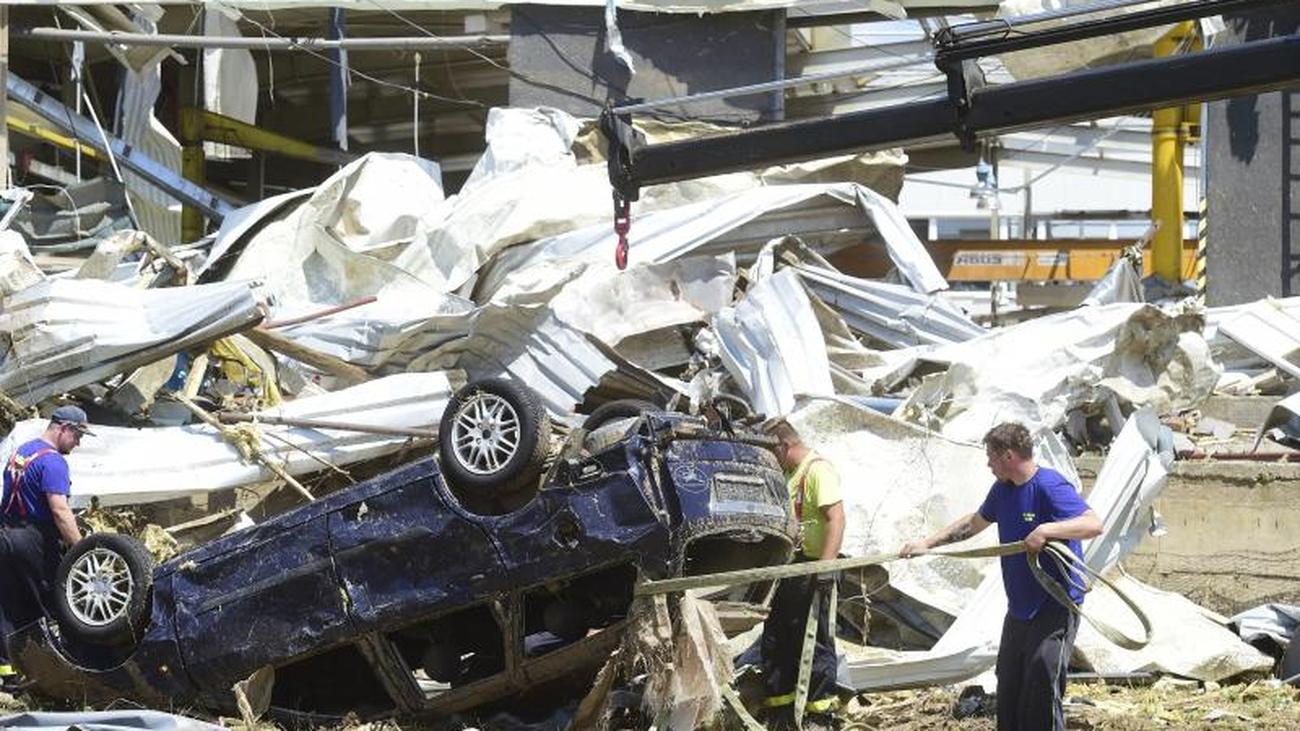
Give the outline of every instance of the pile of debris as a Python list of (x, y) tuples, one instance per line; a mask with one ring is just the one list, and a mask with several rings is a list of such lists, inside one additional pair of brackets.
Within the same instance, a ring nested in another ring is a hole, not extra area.
[[(96, 427), (70, 457), (76, 506), (130, 510), (136, 527), (159, 522), (180, 547), (190, 547), (430, 452), (443, 411), (461, 384), (503, 377), (529, 385), (556, 424), (576, 428), (600, 405), (627, 399), (739, 425), (785, 416), (846, 474), (849, 556), (884, 552), (935, 530), (978, 505), (988, 487), (980, 438), (995, 423), (1018, 420), (1037, 434), (1039, 460), (1078, 481), (1073, 455), (1102, 448), (1108, 455), (1088, 498), (1107, 530), (1087, 547), (1086, 560), (1159, 620), (1145, 651), (1120, 650), (1085, 626), (1078, 640), (1076, 664), (1101, 675), (1156, 672), (1214, 682), (1271, 669), (1273, 661), (1183, 597), (1156, 590), (1124, 574), (1119, 562), (1158, 522), (1152, 506), (1176, 455), (1208, 452), (1173, 435), (1160, 419), (1223, 439), (1218, 426), (1187, 417), (1215, 393), (1282, 393), (1294, 390), (1298, 299), (1214, 309), (1142, 303), (1125, 258), (1082, 307), (995, 330), (978, 325), (947, 297), (945, 280), (891, 199), (901, 186), (902, 154), (885, 152), (649, 188), (635, 208), (627, 270), (616, 268), (605, 171), (589, 129), (555, 110), (494, 110), (489, 119), (487, 152), (459, 194), (445, 196), (435, 163), (400, 154), (368, 154), (313, 188), (270, 198), (227, 215), (215, 237), (185, 247), (106, 225), (93, 250), (62, 247), (56, 260), (21, 226), (0, 233), (0, 316), (6, 341), (0, 365), (0, 406), (13, 424), (4, 449), (37, 436), (53, 406), (70, 401), (85, 407)], [(841, 681), (857, 693), (989, 679), (1005, 600), (996, 562), (928, 557), (843, 580), (839, 627), (854, 640)], [(830, 261), (870, 246), (882, 249), (893, 269), (884, 280), (850, 276)], [(1119, 601), (1099, 590), (1089, 609), (1113, 625), (1131, 622)], [(1284, 440), (1300, 439), (1300, 402), (1266, 424)]]

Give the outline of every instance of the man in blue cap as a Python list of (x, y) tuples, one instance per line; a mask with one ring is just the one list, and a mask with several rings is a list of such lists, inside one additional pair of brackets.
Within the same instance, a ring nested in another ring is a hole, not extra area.
[(40, 437), (20, 445), (4, 467), (3, 492), (0, 496), (0, 652), (0, 681), (8, 687), (14, 675), (3, 640), (16, 629), (42, 617), (44, 601), (62, 553), (61, 545), (70, 546), (82, 537), (68, 502), (71, 485), (69, 467), (64, 456), (77, 447), (83, 434), (90, 433), (85, 412), (80, 407), (65, 405), (55, 409), (46, 428)]

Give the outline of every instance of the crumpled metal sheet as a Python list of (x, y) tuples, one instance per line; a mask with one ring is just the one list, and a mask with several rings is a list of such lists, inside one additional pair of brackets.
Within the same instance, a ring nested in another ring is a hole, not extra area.
[(468, 335), (449, 342), (413, 359), (407, 367), (412, 370), (462, 369), (473, 379), (508, 376), (528, 385), (537, 394), (553, 417), (562, 421), (575, 421), (574, 408), (584, 401), (588, 392), (603, 384), (610, 385), (620, 396), (654, 399), (655, 394), (671, 389), (666, 381), (629, 363), (599, 341), (560, 320), (548, 303), (568, 280), (562, 279), (540, 290), (494, 300), (468, 314)]
[(940, 428), (946, 436), (976, 442), (996, 423), (1015, 419), (1032, 428), (1058, 428), (1070, 410), (1115, 394), (1135, 406), (1151, 405), (1159, 408), (1193, 408), (1210, 395), (1219, 374), (1201, 334), (1202, 322), (1199, 317), (1168, 313), (1151, 305), (1122, 303), (1076, 309), (1003, 328), (965, 342), (937, 347), (918, 356), (924, 360), (948, 365), (948, 371), (924, 381), (902, 408), (908, 419)]
[(974, 322), (946, 299), (941, 293), (924, 294), (905, 286), (853, 277), (829, 268), (804, 265), (797, 265), (795, 269), (813, 293), (835, 310), (853, 330), (896, 348), (918, 345), (960, 342), (985, 334), (987, 330)]
[(1300, 623), (1300, 606), (1280, 603), (1267, 603), (1238, 613), (1231, 618), (1232, 625), (1236, 628), (1238, 635), (1245, 641), (1253, 644), (1265, 639), (1271, 640), (1279, 649), (1288, 647)]
[[(384, 296), (371, 303), (296, 324), (277, 328), (276, 332), (300, 344), (378, 373), (404, 372), (413, 359), (447, 342), (468, 334), (474, 308), (473, 302), (451, 295), (431, 294), (429, 298), (420, 300)], [(318, 306), (305, 303), (288, 303), (275, 308), (271, 319), (288, 319), (319, 310)]]
[[(506, 253), (509, 263), (493, 267), (494, 281), (473, 298), (479, 302), (488, 300), (503, 277), (520, 268), (513, 246), (565, 234), (587, 226), (609, 232), (609, 191), (606, 165), (579, 160), (572, 150), (579, 122), (555, 109), (494, 109), (488, 119), (488, 149), (461, 193), (444, 198), (438, 193), (413, 208), (392, 200), (388, 187), (372, 194), (348, 192), (349, 208), (371, 208), (401, 217), (411, 210), (421, 211), (408, 235), (387, 238), (383, 246), (362, 248), (350, 245), (327, 219), (349, 213), (321, 195), (322, 189), (355, 176), (355, 162), (312, 192), (312, 199), (287, 215), (274, 212), (275, 206), (256, 204), (234, 214), (244, 220), (239, 226), (223, 227), (214, 246), (211, 269), (222, 271), (232, 268), (227, 260), (237, 258), (232, 275), (268, 279), (272, 290), (292, 299), (334, 304), (376, 291), (408, 278), (437, 293), (468, 293), (482, 267)], [(704, 211), (723, 196), (765, 189), (792, 189), (795, 183), (827, 175), (818, 165), (797, 165), (723, 175), (647, 188), (633, 207), (634, 243), (641, 240), (641, 223), (655, 211), (675, 209), (705, 201)], [(894, 204), (871, 191), (859, 197), (850, 184), (839, 184), (839, 199), (808, 201), (816, 209), (802, 214), (823, 234), (843, 236), (842, 229), (857, 226), (870, 229), (870, 222), (846, 202), (867, 210), (887, 241), (910, 235), (913, 252), (900, 258), (919, 262), (902, 268), (914, 276), (917, 266), (926, 267), (920, 285), (933, 290), (946, 286)], [(899, 153), (849, 157), (867, 171), (899, 171), (906, 158)], [(373, 154), (364, 158), (378, 181), (390, 176), (378, 171), (414, 162), (395, 154), (380, 161)], [(776, 233), (742, 226), (732, 234), (752, 238), (740, 248), (755, 249)], [(768, 226), (785, 224), (781, 216), (795, 211), (797, 201), (789, 201), (768, 218)], [(868, 176), (893, 190), (898, 176)], [(847, 218), (820, 215), (825, 206), (839, 209)], [(709, 254), (725, 254), (735, 242), (722, 242)], [(744, 220), (753, 220), (760, 211), (744, 213)], [(599, 259), (611, 259), (612, 244)], [(753, 204), (765, 205), (761, 193)], [(891, 256), (900, 248), (891, 243)]]
[[(105, 506), (158, 501), (269, 481), (274, 476), (259, 464), (243, 462), (237, 449), (206, 424), (138, 429), (98, 425), (67, 458), (73, 478), (73, 507), (84, 507), (95, 497)], [(463, 382), (460, 373), (402, 373), (322, 395), (298, 399), (260, 414), (401, 428), (436, 428), (453, 390)], [(323, 470), (322, 460), (340, 466), (387, 455), (404, 448), (410, 439), (357, 432), (301, 428), (261, 423), (256, 429), (269, 436), (260, 443), (269, 457), (280, 462), (292, 476)], [(48, 422), (35, 419), (19, 422), (0, 447), (0, 457), (6, 459), (18, 445), (39, 435)]]
[[(715, 198), (634, 216), (629, 259), (630, 264), (665, 262), (687, 254), (714, 255), (734, 251), (740, 261), (752, 261), (767, 242), (778, 234), (800, 235), (799, 229), (760, 234), (746, 233), (747, 226), (805, 207), (827, 206), (854, 221), (865, 228), (873, 226), (882, 239), (893, 264), (916, 291), (928, 293), (947, 288), (947, 283), (895, 204), (870, 189), (851, 183), (829, 184), (797, 184), (752, 188)], [(479, 293), (492, 293), (510, 272), (545, 261), (570, 258), (586, 261), (610, 259), (617, 239), (606, 220), (602, 222), (502, 252), (482, 275), (476, 289)]]
[(8, 297), (14, 293), (44, 281), (46, 277), (36, 264), (24, 239), (18, 232), (5, 230), (0, 232), (0, 298)]
[(714, 320), (721, 360), (749, 400), (754, 413), (772, 417), (784, 415), (794, 410), (799, 396), (826, 396), (834, 394), (825, 342), (811, 303), (796, 273), (788, 268), (749, 287), (744, 299), (733, 308), (723, 308)]
[(454, 266), (455, 262), (431, 263), (413, 243), (424, 240), (440, 223), (435, 213), (443, 196), (440, 168), (433, 162), (399, 153), (369, 153), (330, 176), (301, 201), (292, 193), (235, 211), (236, 223), (221, 230), (200, 280), (209, 279), (208, 270), (220, 271), (226, 279), (259, 279), (268, 293), (285, 300), (338, 304), (358, 296), (388, 294), (417, 298), (441, 294), (412, 273), (434, 266)]
[(93, 731), (222, 731), (225, 727), (182, 716), (149, 710), (114, 710), (109, 711), (53, 712), (28, 712), (0, 717), (0, 726), (11, 731)]
[(4, 334), (0, 359), (0, 389), (24, 404), (34, 404), (51, 395), (102, 380), (188, 348), (236, 332), (255, 324), (262, 317), (250, 283), (235, 282), (167, 289), (141, 290), (95, 280), (57, 280), (51, 279), (19, 291), (0, 302), (0, 329)]

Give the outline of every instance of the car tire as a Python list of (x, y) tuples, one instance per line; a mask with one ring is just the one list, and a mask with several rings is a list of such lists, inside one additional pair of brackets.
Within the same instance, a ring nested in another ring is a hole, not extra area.
[(581, 429), (590, 432), (616, 419), (631, 418), (639, 416), (646, 412), (661, 412), (663, 408), (647, 401), (636, 399), (620, 399), (608, 402), (598, 407), (582, 422)]
[(54, 601), (60, 627), (71, 637), (90, 644), (116, 646), (130, 644), (141, 637), (147, 624), (152, 583), (153, 559), (142, 543), (128, 536), (114, 533), (92, 533), (72, 546), (64, 556), (58, 569)]
[(441, 466), (446, 477), (454, 489), (473, 499), (496, 497), (535, 487), (545, 464), (549, 444), (550, 420), (539, 397), (529, 388), (510, 380), (493, 378), (474, 382), (460, 389), (450, 401), (441, 419), (438, 446)]

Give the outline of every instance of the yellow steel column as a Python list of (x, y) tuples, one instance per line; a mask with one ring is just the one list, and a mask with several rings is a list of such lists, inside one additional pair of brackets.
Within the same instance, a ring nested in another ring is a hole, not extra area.
[[(1158, 229), (1153, 238), (1152, 266), (1155, 274), (1173, 283), (1182, 282), (1183, 200), (1183, 156), (1186, 131), (1184, 124), (1184, 107), (1175, 107), (1153, 110), (1152, 118), (1152, 220), (1158, 223)], [(1155, 43), (1154, 55), (1159, 58), (1172, 55), (1195, 34), (1194, 22), (1187, 21), (1179, 24)]]
[[(206, 181), (206, 163), (203, 143), (205, 120), (203, 110), (190, 107), (180, 109), (180, 133), (182, 148), (182, 174), (185, 179), (202, 186)], [(203, 236), (205, 224), (203, 214), (193, 205), (182, 206), (181, 233), (182, 242), (186, 243), (194, 241)]]

